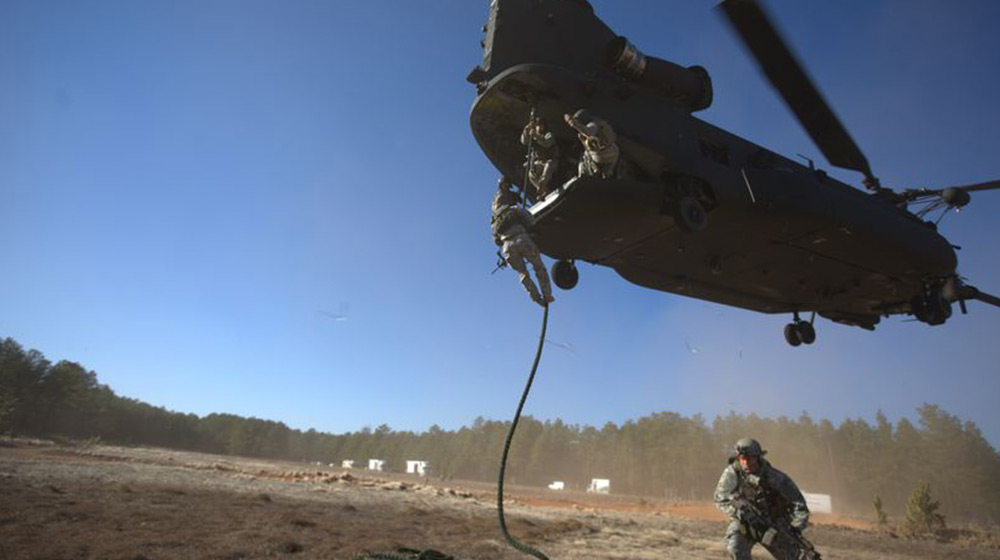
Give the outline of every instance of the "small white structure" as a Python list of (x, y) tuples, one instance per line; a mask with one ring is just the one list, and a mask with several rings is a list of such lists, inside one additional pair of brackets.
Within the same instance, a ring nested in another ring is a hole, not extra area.
[(341, 463), (341, 468), (349, 469), (353, 469), (355, 461), (353, 460), (343, 460)]
[(596, 493), (610, 493), (610, 479), (603, 479), (595, 478), (591, 480), (590, 485), (587, 490), (587, 492)]
[(420, 476), (426, 476), (429, 471), (429, 466), (426, 461), (412, 460), (406, 460), (406, 472), (409, 474), (416, 474)]
[(823, 513), (832, 514), (832, 496), (825, 494), (818, 494), (802, 492), (803, 496), (810, 512), (817, 513)]
[(386, 461), (379, 459), (369, 459), (368, 464), (368, 470), (377, 471), (384, 471)]
[(547, 486), (551, 490), (561, 491), (565, 489), (565, 485), (563, 481), (553, 481), (552, 483)]

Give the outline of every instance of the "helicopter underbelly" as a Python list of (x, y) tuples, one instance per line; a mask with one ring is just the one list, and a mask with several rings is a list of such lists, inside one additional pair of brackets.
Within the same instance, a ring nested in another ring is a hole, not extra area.
[[(646, 287), (762, 312), (822, 311), (877, 315), (909, 300), (929, 278), (941, 278), (954, 273), (955, 259), (950, 246), (935, 232), (914, 221), (890, 211), (885, 215), (864, 215), (849, 198), (818, 210), (779, 204), (766, 208), (749, 205), (722, 205), (711, 212), (708, 229), (695, 233), (681, 231), (664, 207), (662, 186), (640, 181), (579, 178), (568, 183), (566, 190), (535, 205), (531, 210), (536, 216), (534, 235), (541, 251), (555, 259), (578, 259), (614, 268), (626, 280)], [(841, 220), (841, 212), (855, 217)]]

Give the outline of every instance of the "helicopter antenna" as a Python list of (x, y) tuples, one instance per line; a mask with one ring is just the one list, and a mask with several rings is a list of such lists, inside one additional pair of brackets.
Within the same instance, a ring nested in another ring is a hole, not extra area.
[(810, 170), (815, 170), (814, 161), (810, 158), (800, 153), (797, 153), (798, 156), (807, 162)]

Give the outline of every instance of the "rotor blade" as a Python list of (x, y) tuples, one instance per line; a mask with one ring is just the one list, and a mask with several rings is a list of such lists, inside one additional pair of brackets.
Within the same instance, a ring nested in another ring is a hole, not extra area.
[(779, 93), (831, 165), (862, 172), (870, 181), (874, 181), (868, 161), (814, 85), (756, 0), (725, 0), (717, 6), (723, 13), (751, 52), (772, 85)]
[(995, 180), (997, 181), (992, 181), (963, 186), (958, 186), (953, 188), (969, 192), (988, 190), (1000, 189), (1000, 180)]

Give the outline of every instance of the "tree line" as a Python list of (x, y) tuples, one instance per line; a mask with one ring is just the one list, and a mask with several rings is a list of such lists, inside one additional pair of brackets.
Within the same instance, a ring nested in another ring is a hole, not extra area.
[[(835, 425), (827, 420), (814, 421), (806, 412), (796, 419), (731, 413), (709, 420), (699, 415), (685, 417), (673, 412), (659, 412), (618, 425), (609, 422), (600, 428), (522, 417), (509, 455), (508, 483), (541, 486), (560, 479), (571, 489), (584, 489), (592, 478), (610, 478), (613, 493), (681, 499), (709, 499), (735, 440), (749, 435), (761, 441), (774, 465), (792, 476), (804, 491), (832, 494), (836, 510), (870, 514), (873, 496), (879, 496), (889, 514), (900, 515), (913, 488), (927, 482), (942, 499), (941, 511), (950, 518), (997, 522), (1000, 517), (1000, 457), (973, 422), (966, 422), (930, 403), (917, 408), (916, 423), (904, 418), (893, 424), (879, 411), (873, 424), (860, 418)], [(360, 467), (370, 458), (386, 459), (390, 470), (403, 470), (406, 460), (428, 460), (435, 476), (484, 481), (496, 480), (499, 456), (510, 422), (478, 418), (470, 425), (452, 431), (433, 426), (424, 432), (397, 431), (384, 424), (350, 433), (333, 434), (292, 429), (280, 422), (227, 414), (198, 415), (177, 413), (117, 394), (97, 381), (97, 374), (70, 360), (51, 364), (38, 350), (26, 350), (8, 337), (0, 342), (0, 433), (51, 437), (92, 438), (128, 445), (148, 445), (222, 454), (339, 464), (343, 460), (355, 460)]]

